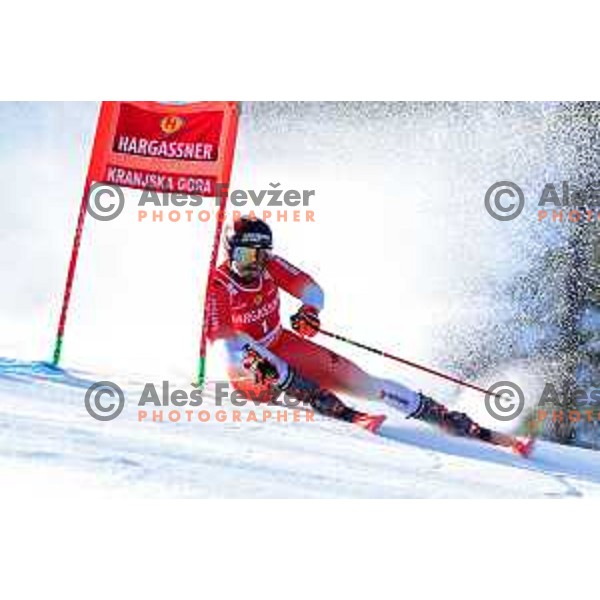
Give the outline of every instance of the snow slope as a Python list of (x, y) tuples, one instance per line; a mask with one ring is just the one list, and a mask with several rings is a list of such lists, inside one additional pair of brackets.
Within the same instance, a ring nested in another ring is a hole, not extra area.
[(115, 421), (104, 423), (93, 420), (84, 409), (84, 392), (92, 382), (107, 377), (85, 372), (52, 371), (43, 364), (0, 359), (0, 477), (4, 493), (18, 495), (123, 497), (304, 497), (502, 498), (525, 497), (576, 497), (600, 495), (600, 457), (599, 453), (541, 442), (530, 460), (525, 460), (504, 451), (472, 441), (451, 438), (424, 425), (391, 413), (379, 438), (343, 423), (317, 417), (313, 423), (216, 423), (137, 423), (137, 405), (142, 383), (130, 380), (125, 387), (127, 400), (124, 411)]

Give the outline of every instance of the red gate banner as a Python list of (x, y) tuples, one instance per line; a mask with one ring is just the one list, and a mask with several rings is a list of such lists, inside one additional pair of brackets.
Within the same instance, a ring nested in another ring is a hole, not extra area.
[[(53, 363), (59, 365), (68, 310), (90, 190), (93, 183), (103, 183), (139, 189), (151, 189), (163, 192), (193, 194), (211, 197), (220, 196), (221, 200), (212, 252), (207, 293), (218, 252), (218, 245), (225, 215), (226, 198), (230, 180), (237, 130), (239, 111), (237, 102), (203, 102), (187, 104), (166, 104), (154, 102), (102, 102), (75, 234), (54, 350)], [(206, 346), (206, 316), (200, 346), (199, 380), (203, 380)]]
[(235, 102), (209, 102), (184, 105), (167, 105), (151, 102), (104, 102), (101, 108), (88, 176), (89, 181), (100, 182), (141, 189), (155, 189), (160, 191), (215, 196), (217, 181), (225, 186), (229, 183), (237, 125), (238, 110)]

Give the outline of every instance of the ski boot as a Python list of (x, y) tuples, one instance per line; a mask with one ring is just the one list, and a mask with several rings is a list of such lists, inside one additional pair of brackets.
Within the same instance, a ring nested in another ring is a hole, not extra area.
[(431, 424), (437, 425), (450, 434), (477, 439), (495, 445), (510, 448), (516, 453), (527, 458), (533, 450), (535, 439), (531, 437), (517, 437), (482, 427), (465, 414), (457, 411), (451, 411), (446, 407), (430, 398), (421, 394), (421, 404), (418, 410), (410, 417), (419, 419)]
[(479, 437), (481, 428), (464, 413), (455, 411), (451, 411), (445, 406), (435, 401), (429, 397), (420, 393), (421, 403), (417, 411), (410, 416), (410, 418), (415, 418), (430, 424), (438, 426), (449, 433), (463, 437)]
[(493, 434), (492, 430), (480, 426), (464, 413), (456, 411), (451, 411), (445, 406), (435, 401), (430, 397), (420, 394), (421, 399), (421, 403), (417, 411), (410, 416), (410, 418), (415, 418), (440, 427), (445, 431), (453, 435), (464, 437), (476, 438), (485, 441), (492, 441), (491, 439)]

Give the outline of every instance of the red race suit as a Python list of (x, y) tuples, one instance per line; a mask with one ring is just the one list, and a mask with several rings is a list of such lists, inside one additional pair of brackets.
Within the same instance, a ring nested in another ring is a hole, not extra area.
[(265, 388), (254, 384), (253, 377), (242, 368), (243, 348), (247, 342), (271, 359), (276, 365), (282, 381), (286, 377), (290, 367), (322, 387), (331, 391), (372, 399), (385, 399), (387, 392), (400, 399), (407, 413), (413, 412), (420, 402), (416, 393), (401, 385), (373, 377), (349, 360), (330, 350), (298, 335), (282, 326), (280, 312), (280, 295), (281, 289), (297, 298), (304, 304), (322, 310), (325, 296), (319, 285), (308, 275), (280, 257), (272, 254), (262, 275), (251, 285), (242, 284), (231, 272), (228, 261), (222, 264), (214, 272), (208, 308), (208, 337), (211, 342), (221, 340), (225, 343), (229, 356), (228, 372), (234, 386), (242, 391), (252, 391), (253, 397)]

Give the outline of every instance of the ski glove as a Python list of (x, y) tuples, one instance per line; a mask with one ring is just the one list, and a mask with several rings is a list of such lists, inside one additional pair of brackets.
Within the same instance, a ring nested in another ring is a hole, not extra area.
[(308, 305), (303, 305), (296, 314), (291, 317), (291, 323), (292, 329), (304, 337), (313, 337), (318, 333), (321, 324), (319, 318), (318, 311), (315, 307)]
[(279, 374), (275, 366), (262, 356), (248, 344), (244, 348), (244, 357), (242, 363), (244, 368), (252, 372), (256, 383), (261, 385), (264, 384), (269, 384), (277, 382)]

